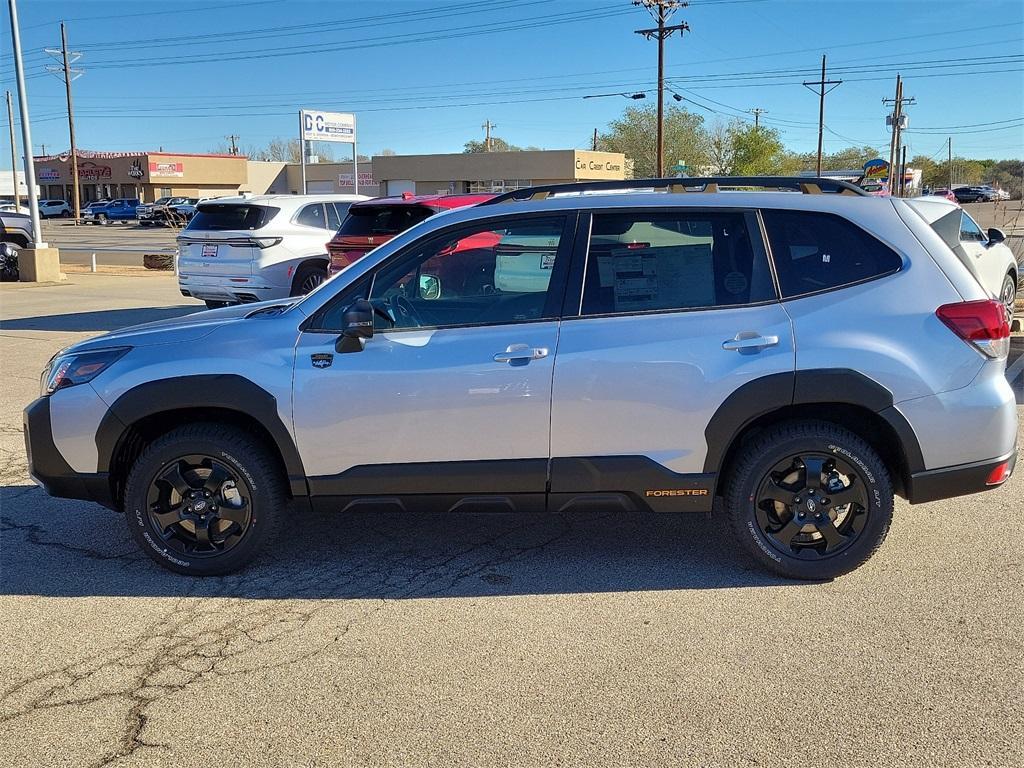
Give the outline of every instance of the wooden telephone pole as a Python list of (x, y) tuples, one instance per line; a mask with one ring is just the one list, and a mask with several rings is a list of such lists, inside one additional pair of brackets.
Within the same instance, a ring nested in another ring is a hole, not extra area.
[(688, 3), (680, 0), (633, 0), (633, 4), (647, 9), (657, 21), (658, 28), (635, 30), (635, 34), (643, 35), (647, 39), (656, 39), (658, 43), (657, 108), (656, 171), (656, 176), (660, 178), (664, 176), (664, 41), (675, 33), (689, 31), (689, 26), (685, 22), (670, 26), (666, 24), (678, 9), (687, 7)]
[(819, 81), (807, 81), (803, 82), (804, 87), (816, 86), (812, 91), (819, 95), (819, 111), (816, 174), (820, 178), (821, 173), (823, 146), (824, 115), (825, 95), (844, 81), (840, 80), (826, 80), (826, 56), (822, 55), (821, 77)]
[(78, 52), (68, 52), (66, 25), (61, 21), (61, 49), (45, 48), (45, 52), (55, 57), (59, 55), (62, 60), (62, 66), (48, 66), (47, 70), (53, 72), (62, 72), (66, 88), (66, 94), (71, 154), (73, 189), (73, 208), (75, 224), (78, 224), (80, 217), (80, 194), (78, 160), (75, 134), (73, 104), (71, 82), (78, 77), (84, 74), (84, 70), (72, 68), (71, 64), (81, 58), (82, 54)]
[(492, 148), (492, 143), (491, 130), (497, 127), (488, 120), (481, 127), (485, 129), (485, 152), (491, 152)]

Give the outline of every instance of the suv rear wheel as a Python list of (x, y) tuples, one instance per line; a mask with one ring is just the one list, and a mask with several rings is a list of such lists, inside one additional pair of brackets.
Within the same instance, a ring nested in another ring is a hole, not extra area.
[(1000, 297), (1006, 309), (1009, 322), (1013, 321), (1015, 310), (1016, 295), (1018, 287), (1017, 281), (1012, 273), (1008, 273), (1004, 279)]
[(765, 567), (787, 577), (816, 580), (831, 579), (849, 572), (865, 562), (884, 541), (892, 519), (894, 500), (889, 472), (877, 453), (859, 436), (827, 421), (788, 422), (768, 429), (744, 447), (731, 473), (725, 503), (732, 530), (745, 549)]
[(326, 280), (328, 276), (326, 265), (308, 265), (299, 269), (294, 278), (290, 296), (304, 296), (317, 287)]
[(199, 576), (226, 574), (247, 565), (274, 536), (288, 501), (281, 473), (266, 447), (250, 434), (230, 426), (208, 423), (177, 428), (147, 446), (131, 468), (125, 490), (125, 508), (128, 526), (141, 548), (157, 563), (173, 571)]

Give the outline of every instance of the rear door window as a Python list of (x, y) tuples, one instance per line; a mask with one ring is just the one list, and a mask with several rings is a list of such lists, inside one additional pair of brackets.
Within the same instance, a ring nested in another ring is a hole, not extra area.
[(790, 298), (853, 284), (898, 271), (903, 263), (897, 253), (852, 223), (835, 214), (801, 211), (766, 210), (762, 213), (783, 298)]
[(227, 230), (255, 230), (261, 228), (272, 220), (280, 209), (274, 207), (243, 204), (201, 204), (198, 209), (196, 214), (186, 229), (193, 231), (200, 230), (212, 231)]
[(761, 248), (754, 249), (748, 222), (756, 220), (741, 212), (679, 212), (666, 213), (596, 214), (593, 219), (583, 294), (582, 315), (597, 315), (694, 309), (751, 304), (776, 299), (768, 264)]
[(428, 207), (415, 205), (362, 205), (351, 207), (338, 233), (343, 236), (361, 236), (396, 235), (423, 221), (433, 215), (434, 211)]
[(295, 219), (295, 223), (303, 225), (323, 229), (327, 229), (327, 225), (324, 210), (324, 206), (321, 202), (304, 206)]
[(333, 231), (337, 231), (340, 228), (341, 224), (348, 212), (349, 203), (341, 203), (331, 202), (326, 204), (327, 220), (327, 227)]

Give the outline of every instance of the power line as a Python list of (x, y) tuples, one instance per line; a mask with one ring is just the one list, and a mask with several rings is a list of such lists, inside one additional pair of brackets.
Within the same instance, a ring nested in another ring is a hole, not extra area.
[[(159, 15), (177, 15), (186, 13), (205, 12), (227, 8), (235, 8), (245, 6), (272, 4), (276, 0), (254, 0), (250, 2), (236, 2), (214, 5), (206, 5), (199, 8), (183, 9), (176, 6), (172, 9), (135, 13), (67, 18), (63, 21), (88, 21), (129, 18)], [(25, 31), (52, 25), (60, 20), (53, 20), (24, 27)]]

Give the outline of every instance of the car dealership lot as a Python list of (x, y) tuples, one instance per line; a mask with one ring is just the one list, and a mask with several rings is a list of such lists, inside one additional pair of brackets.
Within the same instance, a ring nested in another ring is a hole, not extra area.
[[(1024, 538), (1019, 525), (1024, 474), (991, 493), (914, 507), (899, 502), (887, 545), (863, 568), (831, 584), (794, 583), (766, 576), (738, 553), (718, 518), (627, 515), (520, 518), (506, 516), (420, 517), (297, 514), (293, 525), (259, 565), (233, 577), (197, 580), (162, 572), (136, 549), (119, 517), (95, 505), (49, 498), (27, 480), (20, 411), (37, 394), (39, 370), (57, 348), (108, 329), (199, 310), (167, 275), (116, 276), (75, 274), (61, 285), (0, 285), (4, 387), (0, 400), (0, 454), (3, 458), (0, 624), (0, 764), (7, 765), (410, 765), (569, 764), (592, 765), (1018, 765), (1023, 761)], [(1010, 374), (1020, 403), (1024, 401), (1024, 344), (1015, 340)]]

